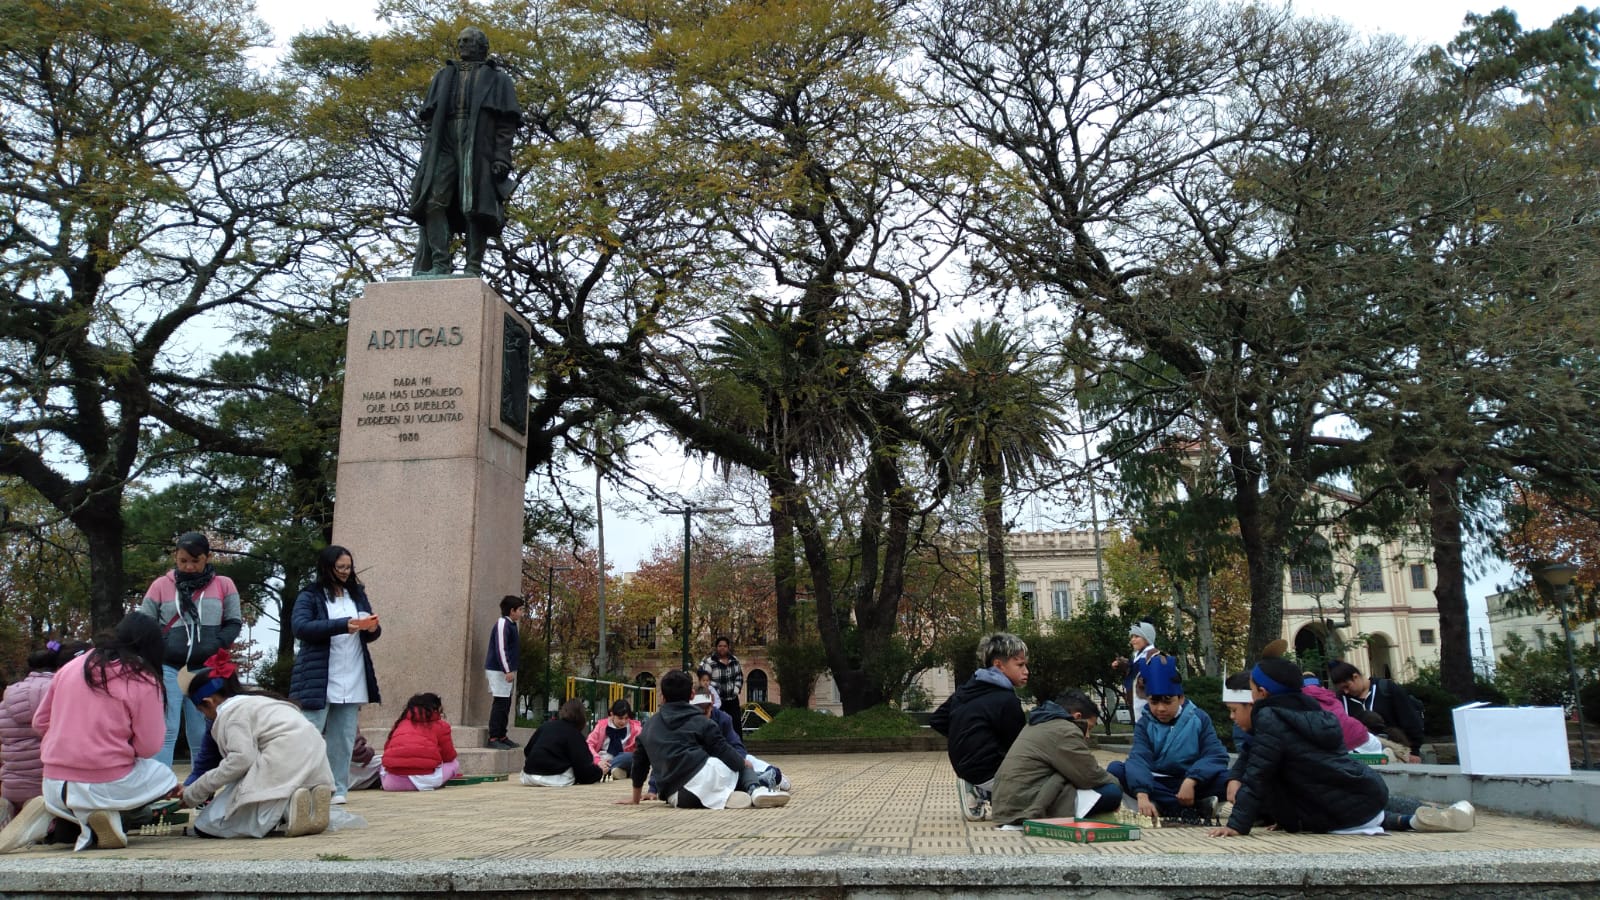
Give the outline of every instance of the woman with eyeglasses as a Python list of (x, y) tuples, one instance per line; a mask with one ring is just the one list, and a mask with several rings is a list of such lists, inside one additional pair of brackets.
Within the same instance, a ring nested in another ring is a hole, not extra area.
[(291, 619), (292, 631), (298, 643), (290, 680), (290, 698), (299, 703), (306, 718), (321, 730), (334, 779), (333, 804), (345, 803), (352, 752), (357, 734), (359, 708), (364, 704), (381, 702), (373, 663), (367, 645), (381, 636), (381, 627), (355, 571), (352, 554), (342, 546), (332, 545), (318, 553), (316, 580), (297, 596)]

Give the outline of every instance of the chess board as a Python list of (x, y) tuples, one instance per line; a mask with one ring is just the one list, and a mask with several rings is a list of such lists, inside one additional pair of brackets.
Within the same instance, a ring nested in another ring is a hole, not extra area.
[(1120, 809), (1110, 813), (1089, 817), (1086, 821), (1094, 821), (1145, 829), (1159, 829), (1169, 827), (1216, 827), (1226, 824), (1213, 815), (1202, 815), (1196, 810), (1187, 815), (1173, 816), (1147, 816), (1131, 810)]
[(1098, 843), (1132, 841), (1140, 840), (1142, 836), (1141, 828), (1100, 821), (1064, 817), (1024, 821), (1024, 833), (1029, 836), (1043, 837), (1079, 843)]
[(447, 786), (457, 786), (506, 781), (509, 776), (504, 774), (496, 775), (483, 775), (459, 776), (446, 781)]

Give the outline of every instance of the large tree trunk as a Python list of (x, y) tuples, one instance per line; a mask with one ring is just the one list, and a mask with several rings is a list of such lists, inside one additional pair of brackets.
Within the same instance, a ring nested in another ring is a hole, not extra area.
[(70, 519), (84, 536), (88, 546), (90, 577), (90, 625), (94, 633), (114, 627), (129, 610), (129, 586), (125, 584), (124, 557), (124, 542), (125, 526), (120, 509), (123, 492), (120, 486), (98, 490)]
[(982, 514), (986, 539), (986, 554), (989, 566), (989, 589), (994, 631), (1001, 632), (1007, 629), (1008, 596), (1006, 587), (1005, 528), (1001, 482), (998, 475), (986, 473), (981, 478), (983, 495)]
[(1245, 449), (1229, 448), (1228, 453), (1235, 486), (1235, 506), (1247, 567), (1251, 597), (1251, 617), (1246, 650), (1247, 662), (1257, 659), (1266, 645), (1283, 636), (1283, 565), (1282, 530), (1273, 520), (1270, 503), (1264, 502), (1259, 485), (1261, 471), (1255, 459)]
[(1463, 701), (1475, 700), (1476, 690), (1472, 664), (1463, 556), (1462, 523), (1458, 487), (1462, 468), (1459, 464), (1432, 472), (1427, 483), (1430, 528), (1437, 579), (1434, 592), (1440, 621), (1440, 673), (1442, 686)]
[[(797, 581), (795, 524), (779, 480), (769, 478), (769, 519), (773, 535), (773, 568), (778, 640), (789, 645), (798, 644), (800, 637), (796, 614)], [(779, 667), (776, 672), (784, 705), (794, 708), (808, 708), (814, 681), (807, 673), (790, 671), (785, 667)]]

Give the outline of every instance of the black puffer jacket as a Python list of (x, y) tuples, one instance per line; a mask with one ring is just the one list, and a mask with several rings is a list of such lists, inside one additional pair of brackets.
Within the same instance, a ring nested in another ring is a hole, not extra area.
[[(947, 750), (950, 761), (958, 777), (970, 783), (981, 784), (993, 779), (1007, 753), (1027, 722), (1021, 704), (1011, 683), (993, 669), (979, 671), (944, 702), (930, 718), (930, 726), (948, 738)], [(1003, 687), (995, 681), (1006, 681)]]
[(1297, 692), (1270, 696), (1254, 703), (1252, 714), (1252, 743), (1239, 759), (1228, 777), (1242, 782), (1227, 826), (1243, 835), (1262, 817), (1270, 818), (1283, 830), (1294, 832), (1326, 832), (1365, 824), (1386, 808), (1388, 788), (1377, 772), (1344, 752), (1342, 731), (1334, 716), (1322, 710), (1315, 700)]

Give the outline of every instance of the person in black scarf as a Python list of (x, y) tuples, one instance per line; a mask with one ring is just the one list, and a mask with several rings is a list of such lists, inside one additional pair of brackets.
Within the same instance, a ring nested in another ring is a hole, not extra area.
[(171, 766), (181, 721), (192, 757), (202, 747), (208, 725), (206, 719), (178, 688), (178, 670), (198, 667), (219, 649), (231, 647), (243, 625), (241, 603), (237, 588), (229, 577), (216, 573), (211, 564), (212, 552), (206, 535), (191, 531), (178, 537), (173, 555), (175, 568), (153, 581), (137, 611), (156, 620), (164, 635), (163, 669), (166, 712), (166, 736), (163, 751), (156, 759)]

